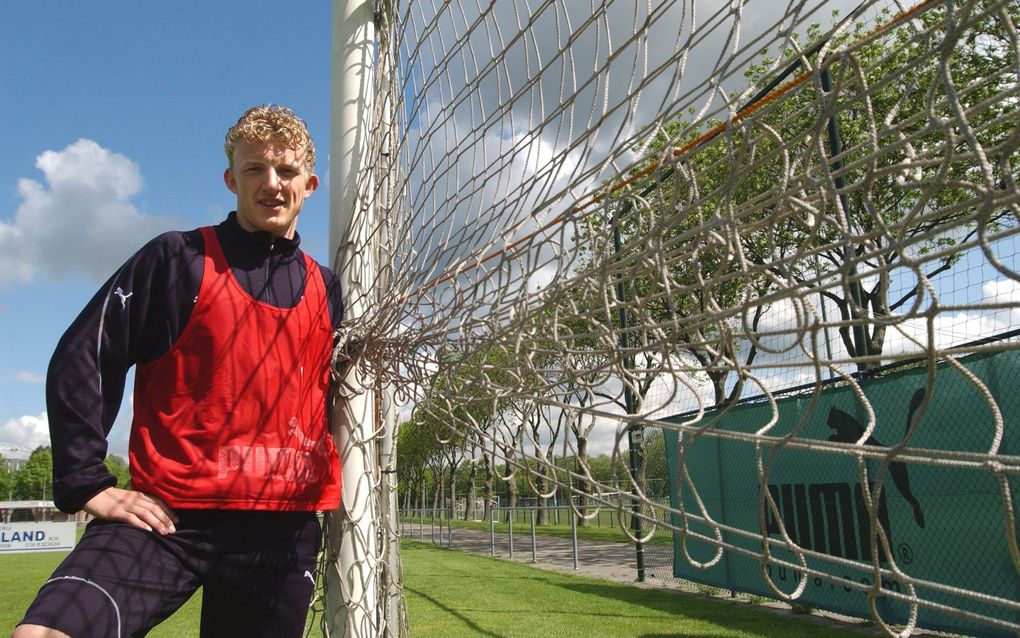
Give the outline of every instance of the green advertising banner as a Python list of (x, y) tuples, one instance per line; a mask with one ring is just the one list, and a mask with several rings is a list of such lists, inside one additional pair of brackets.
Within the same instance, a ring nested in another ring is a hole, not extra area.
[[(820, 449), (796, 449), (781, 441), (757, 451), (754, 443), (725, 437), (727, 433), (756, 433), (774, 418), (773, 408), (766, 402), (741, 404), (715, 420), (710, 433), (684, 435), (683, 462), (689, 477), (682, 477), (678, 431), (665, 429), (671, 506), (693, 516), (700, 516), (699, 501), (711, 520), (746, 533), (722, 530), (723, 542), (737, 546), (709, 568), (696, 566), (713, 561), (718, 548), (708, 541), (674, 534), (674, 576), (695, 582), (775, 598), (767, 578), (781, 591), (792, 595), (800, 583), (802, 570), (777, 564), (777, 560), (799, 565), (803, 555), (797, 546), (824, 555), (803, 557), (809, 570), (826, 574), (809, 577), (798, 602), (816, 608), (867, 618), (871, 616), (867, 594), (840, 579), (870, 585), (875, 581), (872, 520), (878, 520), (888, 535), (893, 556), (877, 551), (879, 565), (893, 573), (882, 577), (883, 591), (910, 594), (907, 578), (941, 585), (915, 589), (916, 598), (1020, 625), (1020, 612), (981, 599), (986, 596), (1008, 601), (1020, 601), (1020, 574), (1011, 557), (1007, 530), (1017, 522), (1007, 520), (1001, 477), (1008, 483), (1014, 513), (1019, 511), (1020, 477), (1015, 473), (1020, 446), (1020, 391), (1020, 352), (1004, 352), (959, 360), (980, 384), (946, 363), (937, 366), (932, 395), (907, 449), (929, 452), (932, 462), (889, 462), (873, 518), (867, 506), (869, 485), (863, 485), (860, 459), (851, 452)], [(811, 395), (777, 399), (777, 420), (766, 436), (781, 438), (795, 431), (797, 441), (853, 443), (861, 438), (868, 420), (867, 411), (850, 386), (825, 388), (813, 403)], [(880, 449), (899, 445), (922, 401), (928, 381), (927, 368), (916, 368), (860, 383), (877, 423), (865, 445)], [(1008, 631), (922, 606), (918, 608), (918, 626), (977, 636), (1014, 635)], [(886, 623), (907, 624), (910, 605), (880, 594), (875, 608)], [(765, 488), (777, 504), (778, 514), (765, 507), (764, 531), (759, 521), (759, 457), (764, 466)], [(992, 464), (972, 461), (992, 450), (995, 443), (1011, 472), (992, 472)], [(866, 460), (867, 482), (874, 488), (881, 459)], [(689, 522), (689, 531), (712, 538), (716, 530), (705, 523)], [(1004, 425), (996, 431), (996, 415), (981, 385), (991, 393)], [(763, 537), (769, 538), (772, 560), (762, 563)], [(714, 419), (710, 412), (697, 423), (702, 427)], [(783, 529), (796, 548), (783, 542)], [(947, 459), (943, 451), (963, 453)], [(683, 423), (681, 416), (665, 421)]]

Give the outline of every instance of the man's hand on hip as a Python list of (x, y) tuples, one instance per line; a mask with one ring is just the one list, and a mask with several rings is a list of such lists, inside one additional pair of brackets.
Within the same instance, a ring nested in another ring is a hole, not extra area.
[(160, 499), (140, 492), (111, 487), (98, 493), (84, 505), (83, 510), (99, 519), (121, 522), (150, 531), (154, 531), (162, 535), (173, 534), (176, 530), (174, 524), (178, 519), (172, 509)]

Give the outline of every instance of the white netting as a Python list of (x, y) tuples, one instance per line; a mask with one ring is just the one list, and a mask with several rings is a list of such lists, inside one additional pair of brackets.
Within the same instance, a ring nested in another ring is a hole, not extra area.
[[(401, 428), (398, 467), (405, 504), (419, 503), (426, 478), (449, 474), (467, 458), (488, 478), (482, 501), (561, 495), (583, 520), (604, 507), (635, 514), (643, 542), (662, 529), (676, 534), (682, 563), (710, 572), (725, 557), (744, 561), (767, 595), (795, 602), (816, 582), (866, 601), (875, 620), (890, 633), (907, 633), (926, 618), (963, 617), (975, 631), (1020, 631), (1020, 552), (1017, 548), (1018, 412), (1000, 380), (1020, 324), (1020, 280), (1016, 275), (1020, 69), (1016, 1), (898, 3), (801, 1), (511, 2), (377, 2), (376, 93), (362, 195), (375, 209), (356, 233), (367, 241), (343, 268), (371, 253), (378, 265), (344, 342), (356, 367), (416, 412)], [(849, 469), (847, 503), (862, 524), (854, 553), (825, 544), (800, 507), (817, 488), (790, 473), (803, 463)], [(892, 538), (888, 511), (902, 504), (910, 525), (966, 551), (998, 556), (986, 582), (923, 572)], [(994, 505), (939, 524), (931, 517), (957, 472), (967, 472)], [(389, 503), (396, 488), (390, 463), (380, 474), (380, 549), (398, 532)], [(738, 505), (752, 513), (737, 525), (716, 489), (726, 472), (749, 475)], [(651, 456), (642, 439), (665, 440), (661, 487), (650, 487)], [(994, 528), (993, 548), (966, 548), (972, 525)], [(399, 560), (391, 553), (381, 564), (385, 592), (399, 585)], [(967, 436), (942, 436), (947, 409), (967, 405), (951, 418)], [(917, 391), (884, 391), (883, 378), (911, 378)], [(377, 628), (395, 635), (406, 626), (390, 617)], [(705, 472), (709, 449), (724, 469)], [(798, 575), (787, 585), (774, 576), (788, 569)], [(609, 455), (608, 475), (594, 460)]]

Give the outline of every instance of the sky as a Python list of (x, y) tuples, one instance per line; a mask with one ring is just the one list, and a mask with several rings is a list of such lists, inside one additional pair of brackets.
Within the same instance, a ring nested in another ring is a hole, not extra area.
[[(299, 225), (303, 248), (319, 261), (328, 261), (328, 178), (332, 3), (326, 0), (303, 0), (290, 4), (260, 0), (244, 2), (106, 0), (100, 3), (0, 0), (0, 240), (0, 444), (31, 449), (49, 443), (43, 382), (48, 361), (61, 334), (108, 277), (139, 247), (159, 232), (217, 223), (232, 209), (234, 198), (221, 181), (225, 162), (222, 147), (224, 133), (249, 106), (270, 102), (290, 106), (305, 120), (316, 143), (320, 189), (305, 205)], [(129, 387), (109, 444), (111, 452), (125, 454), (131, 408)], [(699, 4), (718, 5), (719, 0), (699, 0)]]
[[(331, 26), (331, 1), (305, 0), (286, 5), (258, 0), (242, 3), (189, 0), (167, 3), (136, 0), (108, 0), (101, 3), (0, 0), (0, 239), (0, 445), (31, 449), (49, 443), (43, 382), (49, 358), (63, 331), (116, 268), (147, 240), (160, 232), (218, 223), (233, 208), (234, 198), (223, 183), (223, 134), (249, 106), (270, 102), (290, 106), (306, 121), (316, 143), (320, 189), (306, 204), (299, 225), (303, 247), (317, 260), (327, 263)], [(111, 439), (110, 452), (126, 454), (130, 406), (130, 385)], [(751, 41), (755, 29), (778, 19), (772, 13), (747, 10), (743, 38)], [(984, 263), (967, 270), (979, 282), (996, 278)], [(859, 0), (830, 0), (818, 16), (837, 6), (846, 11)], [(692, 71), (712, 63), (694, 56), (688, 66)], [(699, 8), (719, 7), (722, 0), (698, 0)], [(991, 296), (979, 283), (968, 288)], [(1009, 297), (1020, 295), (1013, 285)]]
[[(331, 3), (326, 1), (221, 3), (195, 0), (164, 2), (112, 0), (96, 3), (0, 0), (0, 253), (0, 443), (32, 448), (48, 442), (43, 382), (49, 358), (61, 334), (114, 270), (148, 239), (162, 231), (217, 223), (232, 209), (235, 200), (222, 181), (224, 133), (249, 106), (270, 102), (290, 106), (306, 121), (317, 144), (318, 174), (327, 175), (330, 98)], [(299, 224), (303, 247), (317, 260), (327, 261), (328, 180), (323, 179), (321, 189), (306, 203)], [(120, 422), (111, 438), (111, 452), (126, 453), (126, 430)], [(119, 422), (131, 415), (126, 399)]]

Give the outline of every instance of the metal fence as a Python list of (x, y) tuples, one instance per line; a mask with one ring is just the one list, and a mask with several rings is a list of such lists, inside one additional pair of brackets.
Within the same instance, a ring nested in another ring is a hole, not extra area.
[[(545, 507), (524, 506), (520, 507), (495, 507), (490, 509), (488, 518), (466, 521), (461, 517), (452, 517), (449, 508), (432, 508), (404, 510), (400, 512), (400, 535), (405, 538), (456, 549), (464, 549), (512, 559), (524, 559), (537, 564), (549, 560), (578, 570), (586, 563), (597, 563), (605, 570), (612, 570), (614, 575), (629, 574), (629, 580), (637, 581), (651, 579), (666, 585), (682, 582), (672, 576), (673, 555), (672, 532), (664, 528), (657, 528), (650, 542), (642, 544), (644, 573), (639, 570), (637, 560), (637, 547), (620, 535), (620, 540), (607, 540), (613, 529), (619, 529), (621, 525), (631, 526), (631, 512), (607, 508), (597, 512), (581, 526), (569, 506)], [(544, 525), (538, 523), (540, 510), (545, 510), (548, 522)]]

